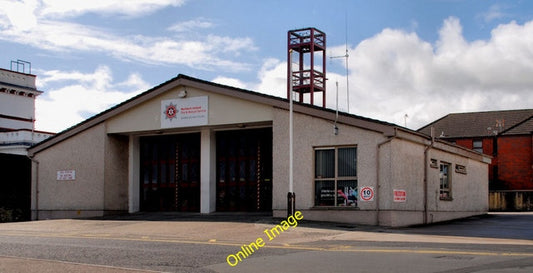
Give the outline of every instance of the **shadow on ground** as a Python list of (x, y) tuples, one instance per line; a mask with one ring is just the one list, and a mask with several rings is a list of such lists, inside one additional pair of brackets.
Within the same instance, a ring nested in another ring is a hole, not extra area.
[(493, 213), (445, 222), (422, 226), (418, 226), (394, 229), (397, 232), (416, 234), (451, 236), (477, 237), (486, 238), (516, 239), (533, 240), (533, 213), (529, 212), (518, 212), (516, 213)]
[[(348, 231), (362, 231), (430, 235), (475, 237), (488, 238), (517, 239), (533, 240), (533, 213), (529, 212), (522, 213), (492, 213), (444, 222), (427, 225), (422, 225), (399, 228), (393, 228), (328, 222), (308, 221), (303, 220), (298, 223), (303, 227)], [(140, 213), (117, 215), (113, 215), (88, 219), (101, 220), (144, 221), (195, 221), (218, 222), (257, 223), (270, 224), (277, 224), (283, 219), (277, 218), (273, 218), (271, 213), (235, 213), (217, 212), (209, 214), (170, 212), (142, 212)]]

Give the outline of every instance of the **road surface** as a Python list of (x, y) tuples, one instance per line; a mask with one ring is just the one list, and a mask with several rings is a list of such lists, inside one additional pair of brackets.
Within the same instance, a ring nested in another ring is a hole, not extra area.
[[(212, 219), (217, 216), (189, 218), (180, 214), (157, 221), (133, 219), (93, 220), (56, 220), (0, 224), (0, 272), (234, 272), (449, 272), (533, 272), (533, 214), (508, 214), (502, 213), (437, 225), (396, 229), (323, 223), (301, 222), (295, 227), (289, 227), (270, 241), (264, 230), (274, 228), (282, 220), (263, 217), (248, 220)], [(231, 267), (227, 261), (228, 256), (236, 254), (261, 237), (264, 241), (264, 246), (254, 249), (252, 254), (247, 247), (246, 256), (238, 261), (230, 257)]]

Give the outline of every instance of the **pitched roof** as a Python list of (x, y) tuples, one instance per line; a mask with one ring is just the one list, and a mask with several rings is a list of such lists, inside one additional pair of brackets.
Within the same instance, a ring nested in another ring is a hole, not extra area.
[[(187, 86), (202, 89), (210, 92), (273, 106), (274, 107), (287, 110), (289, 109), (289, 100), (248, 90), (233, 87), (202, 80), (185, 75), (179, 74), (178, 76), (148, 90), (104, 111), (45, 140), (33, 146), (29, 149), (30, 156), (56, 144), (66, 139), (90, 128), (105, 121), (110, 118), (130, 109), (144, 102), (170, 90), (178, 86)], [(338, 122), (387, 134), (392, 134), (395, 128), (400, 126), (390, 123), (360, 116), (339, 112)], [(334, 121), (336, 114), (334, 110), (302, 103), (294, 102), (294, 111), (312, 116)]]
[[(533, 109), (521, 109), (519, 110), (491, 111), (481, 112), (457, 113), (449, 114), (417, 130), (419, 132), (430, 135), (431, 127), (434, 127), (436, 136), (443, 138), (456, 138), (481, 137), (504, 133), (509, 134), (519, 134), (527, 131), (528, 126), (533, 127), (533, 122), (525, 122), (532, 119), (533, 115)], [(523, 128), (514, 128), (518, 125), (524, 123)], [(527, 134), (531, 133), (531, 129)], [(513, 128), (516, 130), (511, 130)]]
[(532, 134), (533, 132), (533, 116), (532, 116), (527, 119), (517, 124), (502, 132), (501, 135), (517, 135)]

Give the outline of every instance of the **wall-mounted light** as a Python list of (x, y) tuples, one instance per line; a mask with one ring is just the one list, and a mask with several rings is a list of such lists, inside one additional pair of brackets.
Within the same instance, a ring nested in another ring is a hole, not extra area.
[(187, 96), (187, 92), (184, 88), (184, 90), (182, 90), (178, 93), (178, 97), (181, 98), (185, 98)]

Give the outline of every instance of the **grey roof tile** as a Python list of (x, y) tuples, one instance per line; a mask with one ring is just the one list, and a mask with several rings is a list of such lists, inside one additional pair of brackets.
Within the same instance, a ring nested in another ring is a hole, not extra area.
[[(527, 120), (531, 120), (533, 116), (533, 109), (521, 109), (519, 110), (491, 111), (481, 112), (457, 113), (449, 114), (417, 130), (419, 132), (430, 135), (431, 127), (435, 127), (435, 137), (452, 138), (483, 137), (493, 135), (497, 133), (517, 134), (525, 132), (533, 127), (533, 121), (528, 123)], [(515, 127), (523, 122), (524, 124), (522, 128)]]

